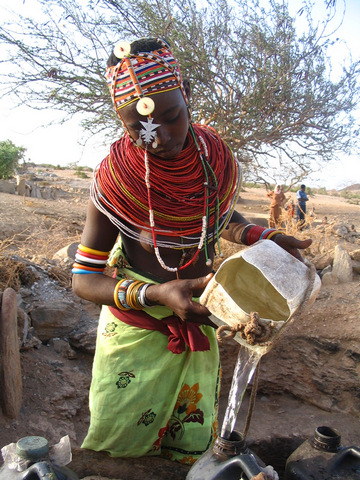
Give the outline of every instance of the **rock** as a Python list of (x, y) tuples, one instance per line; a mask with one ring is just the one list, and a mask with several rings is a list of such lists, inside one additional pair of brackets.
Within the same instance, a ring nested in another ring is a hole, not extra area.
[(354, 261), (352, 262), (353, 270), (354, 272), (358, 274), (360, 274), (360, 261)]
[(79, 244), (80, 243), (76, 242), (68, 245), (57, 251), (53, 256), (53, 260), (64, 261), (70, 260), (73, 262), (75, 258), (75, 255)]
[(143, 478), (149, 480), (157, 480), (161, 479), (174, 480), (181, 480), (185, 479), (190, 466), (171, 461), (167, 459), (154, 456), (149, 457), (131, 458), (112, 458), (106, 453), (77, 448), (72, 448), (72, 462), (67, 466), (72, 470), (77, 473), (80, 477), (85, 476), (91, 476), (95, 470), (102, 480), (104, 476), (112, 479), (137, 480)]
[(348, 227), (344, 224), (340, 223), (338, 223), (332, 226), (332, 232), (337, 235), (344, 238), (348, 235), (349, 231)]
[[(326, 286), (323, 282), (322, 289), (331, 293), (330, 297), (323, 296), (318, 298), (308, 312), (298, 318), (284, 331), (271, 351), (262, 358), (259, 388), (261, 393), (272, 394), (276, 393), (281, 394), (286, 392), (306, 403), (314, 405), (329, 412), (341, 412), (357, 416), (360, 409), (360, 397), (357, 393), (358, 389), (359, 362), (360, 354), (360, 331), (358, 327), (358, 315), (350, 306), (353, 300), (345, 288), (340, 289), (336, 286)], [(334, 309), (335, 301), (339, 305), (339, 309)]]
[(334, 256), (333, 252), (326, 251), (323, 253), (315, 256), (312, 260), (312, 262), (315, 266), (317, 270), (322, 270), (326, 267), (332, 264)]
[(17, 194), (22, 196), (25, 195), (26, 189), (26, 181), (24, 177), (17, 177), (17, 186), (16, 188)]
[(355, 249), (357, 250), (353, 250), (350, 254), (351, 258), (356, 261), (360, 261), (360, 249)]
[(353, 272), (352, 261), (348, 251), (344, 249), (341, 245), (336, 245), (335, 250), (334, 256), (333, 267), (332, 271), (334, 275), (336, 275), (340, 282), (341, 283), (345, 283), (353, 281)]
[(326, 272), (322, 277), (322, 283), (324, 286), (327, 285), (334, 285), (339, 283), (339, 280), (337, 276), (335, 275), (330, 271), (331, 272)]
[(100, 313), (100, 307), (89, 302), (83, 306), (80, 320), (75, 329), (69, 333), (68, 338), (71, 346), (73, 347), (91, 354), (95, 353), (96, 338), (97, 334), (98, 320)]
[(332, 269), (332, 267), (333, 266), (329, 265), (328, 266), (324, 268), (321, 272), (321, 277), (322, 277), (327, 273), (331, 273)]
[(17, 331), (17, 305), (16, 292), (11, 288), (7, 288), (2, 295), (1, 301), (0, 324), (0, 357), (1, 361), (0, 366), (0, 393), (2, 408), (4, 415), (13, 419), (18, 417), (22, 403), (22, 381), (19, 346), (19, 341)]
[(16, 186), (14, 183), (4, 180), (0, 180), (0, 192), (2, 193), (15, 194), (16, 190)]
[(32, 324), (36, 331), (38, 336), (41, 341), (48, 341), (52, 338), (59, 337), (65, 337), (72, 331), (79, 321), (81, 317), (81, 311), (71, 301), (55, 300), (54, 301), (45, 303), (40, 301), (37, 305), (34, 306), (30, 313)]

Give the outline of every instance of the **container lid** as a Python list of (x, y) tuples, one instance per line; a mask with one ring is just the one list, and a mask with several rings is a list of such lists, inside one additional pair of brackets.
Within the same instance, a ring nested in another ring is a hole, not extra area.
[(19, 439), (16, 445), (16, 451), (17, 455), (25, 459), (32, 460), (36, 460), (44, 458), (48, 455), (49, 450), (49, 446), (48, 442), (45, 438), (38, 436), (30, 436)]

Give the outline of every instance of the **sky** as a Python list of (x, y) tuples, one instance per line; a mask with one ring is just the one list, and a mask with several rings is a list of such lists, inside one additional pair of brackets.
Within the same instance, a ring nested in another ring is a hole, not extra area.
[[(61, 125), (50, 125), (61, 118), (61, 113), (54, 111), (39, 111), (26, 107), (14, 107), (10, 99), (0, 99), (0, 141), (9, 139), (19, 146), (23, 146), (27, 149), (26, 160), (39, 164), (48, 164), (66, 166), (73, 164), (95, 168), (98, 163), (107, 155), (109, 146), (100, 136), (89, 139), (84, 147), (79, 143), (87, 137), (80, 127), (76, 118)], [(360, 183), (360, 159), (358, 155), (342, 157), (341, 162), (332, 162), (323, 169), (305, 180), (309, 186), (341, 189), (355, 183)], [(336, 33), (336, 37), (341, 39), (340, 45), (334, 49), (331, 54), (333, 68), (340, 64), (345, 53), (349, 49), (353, 58), (360, 58), (359, 26), (360, 18), (360, 0), (346, 0), (346, 9), (344, 21), (340, 28)], [(4, 9), (8, 8), (16, 12), (21, 10), (22, 14), (26, 14), (27, 9), (31, 15), (37, 15), (37, 0), (0, 0), (0, 18), (4, 19), (7, 15)], [(289, 0), (290, 14), (295, 15), (301, 4), (298, 0)], [(342, 0), (338, 0), (338, 4), (342, 9)]]

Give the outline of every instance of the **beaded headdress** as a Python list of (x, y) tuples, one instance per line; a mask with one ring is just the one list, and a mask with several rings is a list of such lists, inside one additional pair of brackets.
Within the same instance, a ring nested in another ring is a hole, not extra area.
[[(108, 67), (106, 71), (106, 78), (108, 85), (115, 107), (117, 111), (135, 101), (150, 96), (155, 94), (172, 90), (177, 88), (181, 89), (186, 103), (188, 103), (187, 97), (184, 90), (179, 66), (172, 53), (169, 46), (164, 40), (156, 38), (155, 41), (160, 45), (158, 49), (151, 52), (140, 52), (133, 54), (131, 53), (131, 44), (126, 42), (119, 42), (114, 49), (114, 54), (120, 61), (114, 66)], [(138, 110), (142, 115), (151, 114), (151, 106), (153, 106), (150, 98), (149, 106), (142, 111)]]

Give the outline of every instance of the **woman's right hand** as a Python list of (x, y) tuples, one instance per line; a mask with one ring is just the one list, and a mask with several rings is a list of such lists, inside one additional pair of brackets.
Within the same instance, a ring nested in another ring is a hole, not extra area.
[(152, 285), (147, 288), (146, 295), (147, 301), (152, 304), (158, 304), (167, 306), (183, 321), (188, 321), (201, 324), (214, 325), (209, 318), (210, 312), (206, 307), (192, 300), (192, 296), (199, 296), (214, 274), (208, 274), (207, 276), (194, 279), (185, 279), (173, 280), (162, 284)]

